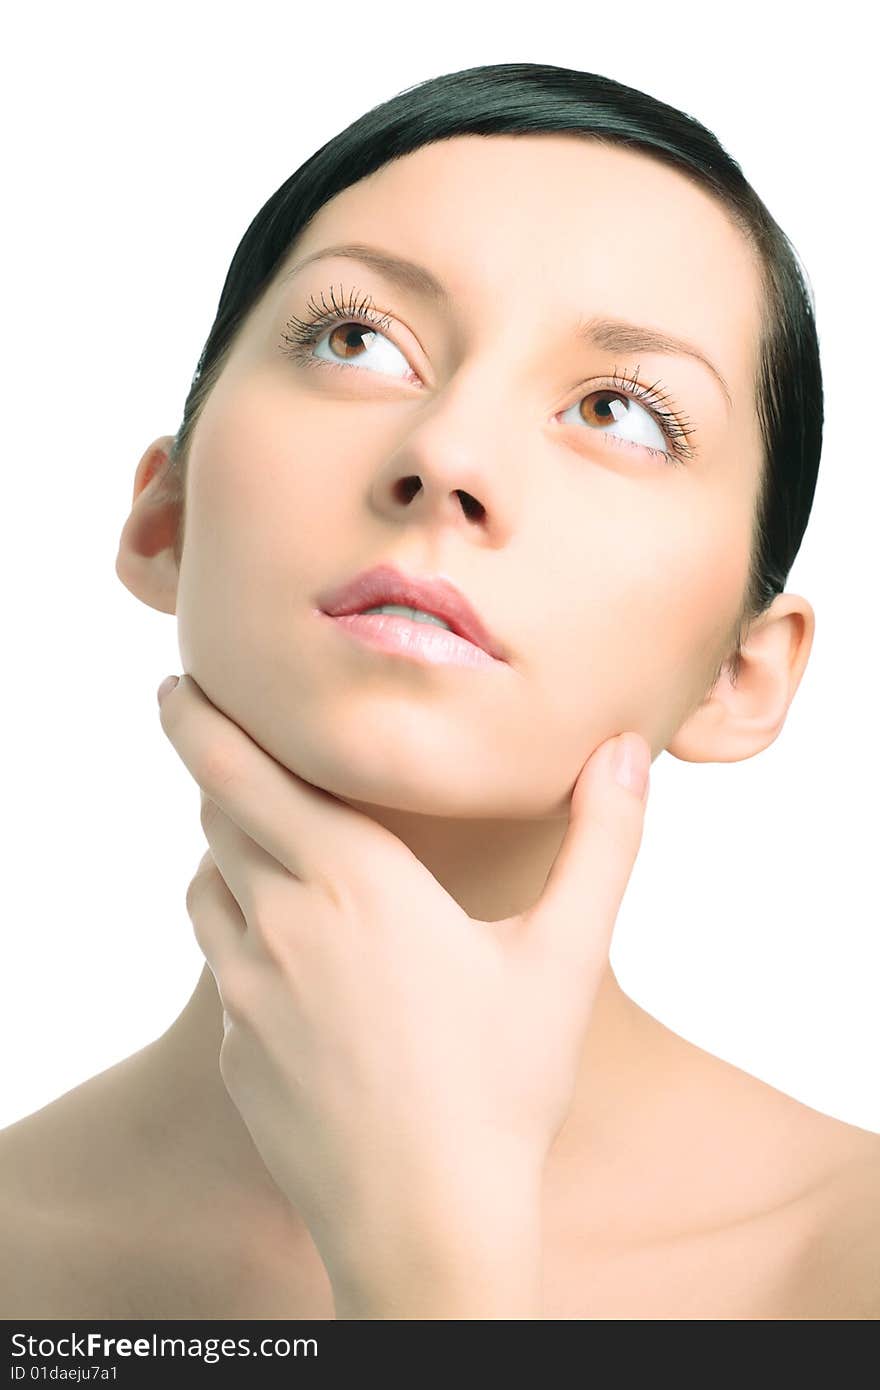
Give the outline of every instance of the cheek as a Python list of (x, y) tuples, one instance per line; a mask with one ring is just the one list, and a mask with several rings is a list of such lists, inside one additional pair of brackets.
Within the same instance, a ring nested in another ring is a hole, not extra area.
[[(725, 528), (713, 535), (708, 527), (697, 546), (692, 539), (688, 546), (669, 556), (663, 587), (643, 603), (641, 624), (644, 631), (644, 644), (640, 653), (638, 678), (641, 688), (637, 709), (649, 712), (655, 746), (665, 747), (686, 716), (705, 698), (712, 675), (725, 654), (732, 624), (740, 607), (747, 578), (749, 554), (747, 541)], [(744, 519), (741, 530), (745, 538), (748, 524)]]
[(281, 392), (270, 378), (239, 379), (222, 377), (205, 408), (194, 437), (190, 468), (190, 499), (194, 527), (200, 527), (200, 543), (221, 545), (227, 553), (273, 550), (283, 538), (289, 547), (291, 518), (311, 514), (310, 500), (320, 477), (307, 419), (292, 410), (290, 394)]
[(705, 515), (692, 517), (687, 528), (654, 527), (640, 532), (642, 544), (623, 551), (592, 546), (592, 564), (572, 563), (571, 578), (559, 582), (573, 598), (565, 607), (565, 622), (547, 629), (533, 650), (543, 652), (545, 664), (533, 668), (549, 722), (569, 727), (596, 713), (612, 726), (624, 721), (631, 727), (661, 728), (664, 714), (677, 709), (684, 695), (697, 687), (718, 654), (740, 604), (747, 576), (748, 558), (747, 520), (738, 525), (726, 518), (717, 522)]
[(744, 519), (714, 528), (708, 526), (676, 554), (669, 557), (663, 612), (653, 615), (664, 634), (662, 654), (666, 662), (680, 669), (682, 678), (691, 673), (698, 676), (716, 661), (741, 603), (748, 575), (749, 548), (748, 521)]
[(187, 522), (177, 606), (178, 634), (183, 659), (192, 673), (214, 667), (214, 682), (231, 677), (226, 664), (235, 659), (253, 681), (258, 653), (278, 648), (279, 635), (289, 628), (291, 603), (306, 589), (314, 588), (314, 574), (309, 567), (309, 554), (326, 550), (327, 538), (318, 531), (325, 510), (312, 495), (317, 473), (313, 448), (291, 416), (290, 404), (270, 382), (231, 375), (221, 379), (205, 406), (193, 440), (187, 488)]
[(214, 608), (249, 606), (254, 613), (265, 609), (273, 593), (282, 596), (313, 588), (338, 550), (343, 499), (351, 497), (352, 439), (334, 444), (327, 441), (326, 416), (271, 372), (243, 374), (223, 376), (206, 404), (193, 441), (188, 484), (186, 544), (195, 582), (209, 593)]

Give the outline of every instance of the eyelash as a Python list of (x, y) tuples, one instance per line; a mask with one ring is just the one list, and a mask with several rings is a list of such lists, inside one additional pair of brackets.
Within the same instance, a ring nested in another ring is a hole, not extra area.
[[(368, 293), (357, 302), (355, 290), (350, 291), (348, 301), (337, 305), (332, 286), (330, 292), (331, 305), (327, 305), (322, 291), (320, 306), (311, 295), (307, 305), (308, 316), (304, 321), (293, 314), (288, 321), (282, 339), (285, 354), (306, 365), (350, 370), (343, 363), (336, 364), (313, 358), (309, 352), (327, 329), (339, 323), (358, 323), (384, 333), (393, 321), (389, 316), (375, 313), (371, 308), (372, 298)], [(670, 465), (677, 466), (695, 454), (686, 438), (694, 431), (690, 420), (678, 410), (665, 392), (658, 390), (659, 381), (648, 387), (642, 386), (637, 379), (639, 368), (635, 368), (630, 379), (618, 375), (616, 368), (606, 380), (606, 389), (621, 393), (646, 408), (661, 429), (670, 444), (670, 450), (663, 450), (625, 440), (610, 434), (605, 437), (619, 446), (645, 448), (650, 455), (665, 458)]]

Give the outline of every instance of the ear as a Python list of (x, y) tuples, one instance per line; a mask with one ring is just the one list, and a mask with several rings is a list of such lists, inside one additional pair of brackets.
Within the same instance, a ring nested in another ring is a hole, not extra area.
[(174, 552), (183, 509), (183, 499), (176, 481), (169, 476), (169, 453), (175, 437), (171, 435), (158, 438), (149, 445), (141, 458), (135, 474), (131, 512), (122, 530), (116, 564), (116, 573), (123, 584), (144, 603), (163, 612), (175, 614), (179, 570)]
[(731, 663), (726, 662), (717, 682), (700, 705), (687, 718), (667, 745), (667, 751), (681, 760), (692, 762), (735, 762), (752, 757), (773, 742), (781, 730), (804, 671), (811, 650), (815, 626), (815, 613), (807, 600), (795, 594), (785, 593), (778, 595), (767, 611), (753, 623), (743, 643), (739, 676), (733, 681)]

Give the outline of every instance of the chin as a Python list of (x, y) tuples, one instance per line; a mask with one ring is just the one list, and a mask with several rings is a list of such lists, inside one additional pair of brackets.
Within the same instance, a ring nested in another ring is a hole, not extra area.
[(306, 756), (297, 763), (296, 773), (314, 786), (368, 814), (371, 807), (402, 813), (455, 820), (539, 820), (566, 815), (570, 788), (552, 789), (539, 804), (534, 783), (520, 773), (515, 781), (505, 780), (516, 775), (516, 758), (501, 759), (498, 766), (476, 765), (451, 757), (431, 757), (423, 746), (406, 759), (399, 744), (394, 754), (388, 756), (374, 744), (357, 757), (341, 755), (338, 748), (318, 751), (313, 741)]
[(405, 776), (399, 762), (378, 768), (354, 767), (350, 762), (336, 765), (330, 757), (305, 778), (312, 784), (359, 809), (373, 807), (428, 816), (463, 818), (487, 814), (481, 793), (475, 788), (473, 800), (469, 800), (460, 780), (450, 781), (449, 773), (426, 767), (416, 758)]

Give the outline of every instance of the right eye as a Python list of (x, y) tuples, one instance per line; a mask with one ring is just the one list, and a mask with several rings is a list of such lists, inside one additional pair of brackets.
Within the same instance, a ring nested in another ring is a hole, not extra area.
[[(366, 369), (382, 371), (393, 366), (396, 357), (398, 365), (402, 364), (405, 373), (411, 374), (411, 368), (401, 351), (382, 333), (375, 329), (366, 327), (355, 322), (339, 323), (322, 335), (315, 343), (315, 354), (318, 359), (328, 361), (335, 365), (354, 365), (366, 357)], [(323, 343), (328, 354), (324, 357), (318, 352)], [(373, 362), (368, 361), (371, 354)]]
[[(321, 364), (344, 369), (355, 367), (363, 361), (366, 370), (390, 374), (398, 377), (418, 380), (401, 350), (365, 315), (366, 321), (330, 312), (310, 325), (294, 318), (288, 324), (283, 337), (288, 354), (306, 365)], [(376, 319), (385, 326), (388, 318)]]

